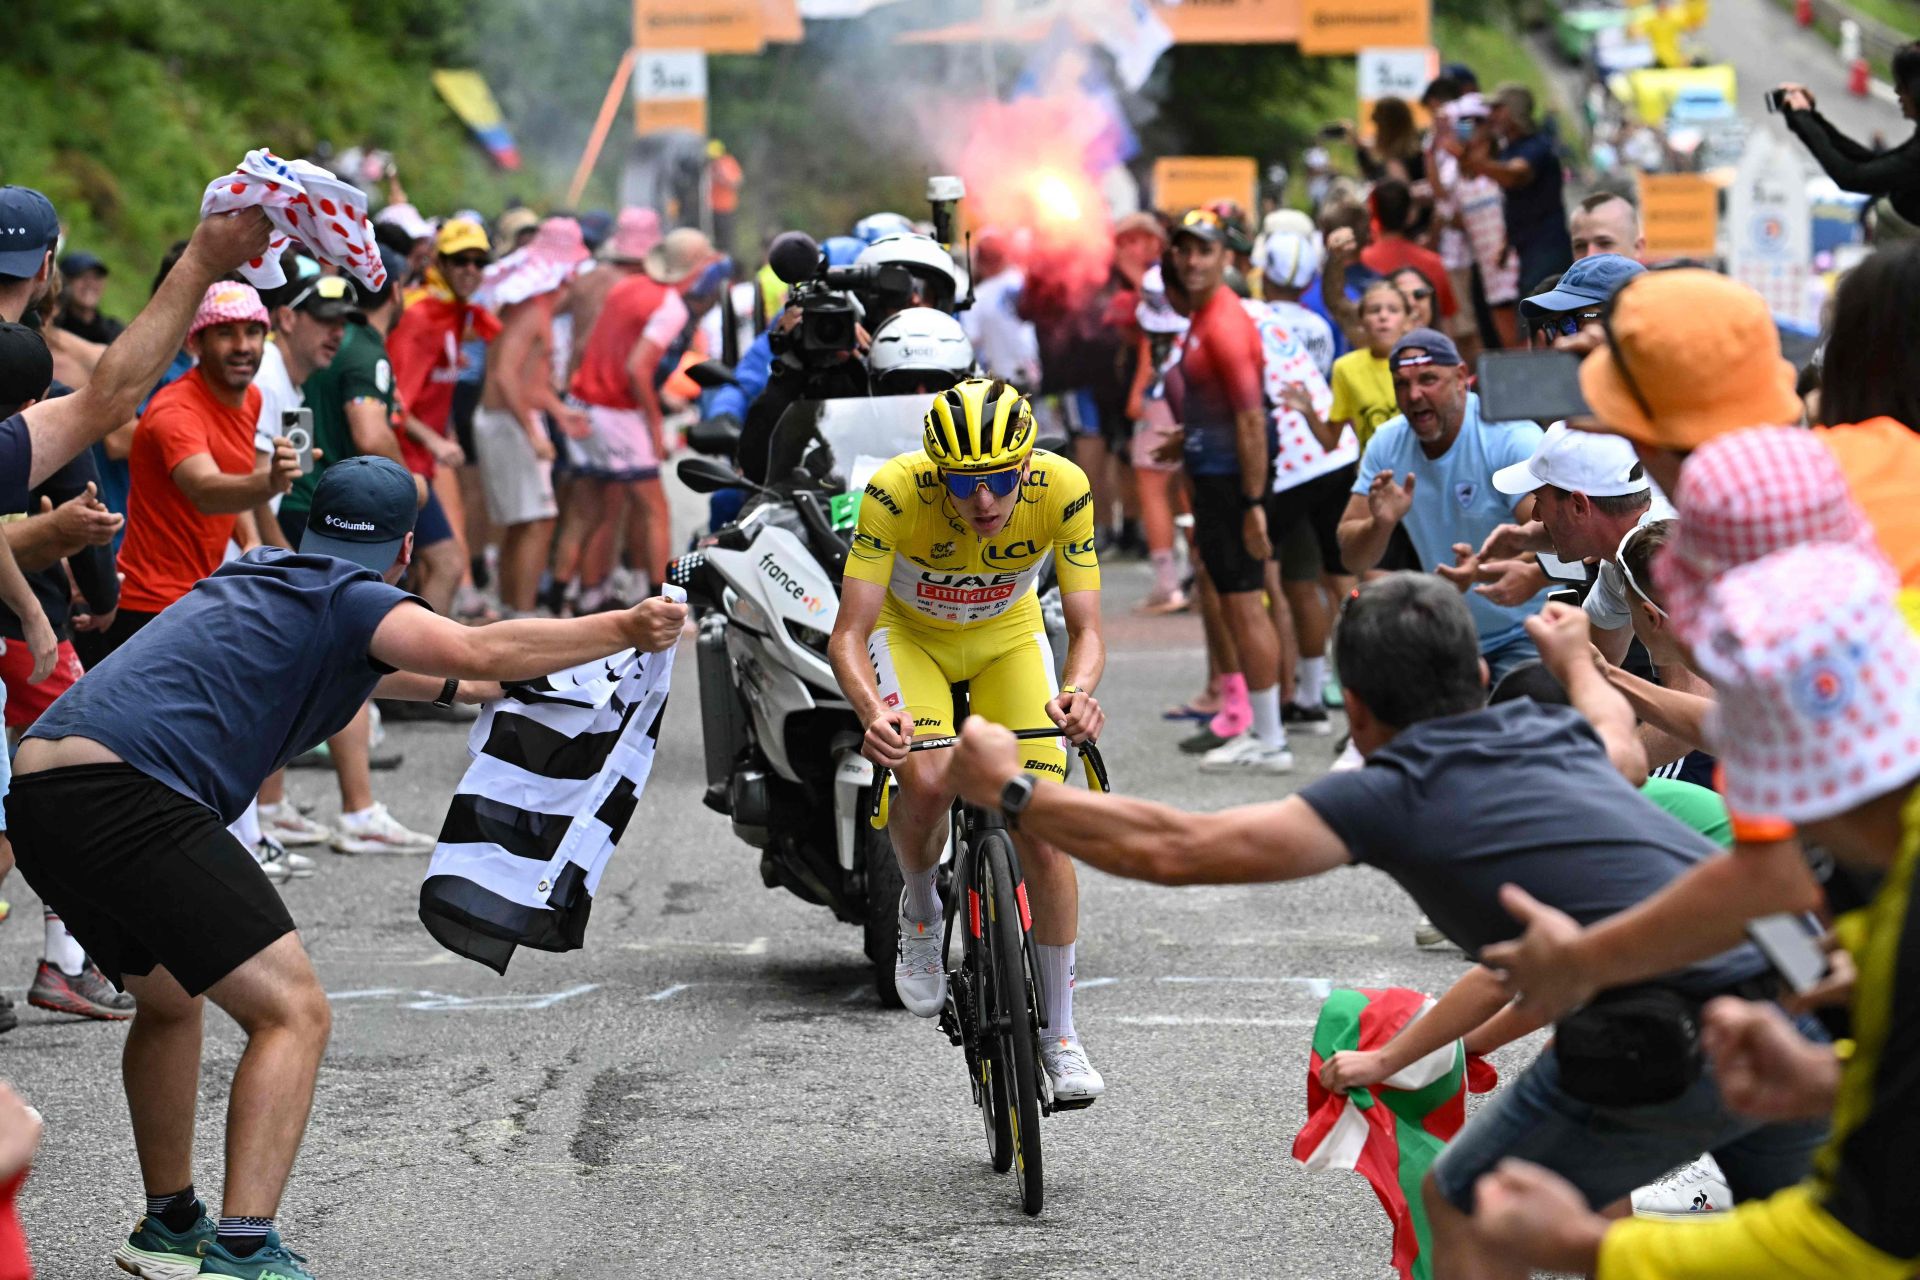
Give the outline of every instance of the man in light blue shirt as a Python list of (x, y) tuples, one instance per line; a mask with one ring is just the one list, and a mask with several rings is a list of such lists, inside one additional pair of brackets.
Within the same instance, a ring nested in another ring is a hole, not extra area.
[[(1530, 459), (1543, 432), (1534, 422), (1483, 422), (1478, 397), (1469, 390), (1467, 372), (1454, 341), (1433, 329), (1414, 329), (1399, 341), (1388, 358), (1401, 415), (1380, 426), (1367, 445), (1337, 534), (1347, 570), (1361, 574), (1379, 564), (1395, 526), (1404, 524), (1422, 564), (1429, 569), (1454, 564), (1456, 543), (1478, 548), (1497, 526), (1526, 518), (1531, 496), (1516, 500), (1500, 493), (1491, 482), (1496, 470)], [(1476, 591), (1466, 596), (1494, 681), (1513, 667), (1539, 657), (1522, 624), (1544, 604), (1544, 592), (1517, 606), (1499, 606)]]

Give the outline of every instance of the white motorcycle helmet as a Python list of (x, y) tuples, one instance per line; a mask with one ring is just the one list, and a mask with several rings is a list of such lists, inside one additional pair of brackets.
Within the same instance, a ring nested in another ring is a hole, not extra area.
[(1189, 329), (1189, 320), (1174, 309), (1166, 296), (1161, 266), (1154, 264), (1143, 274), (1135, 317), (1144, 332), (1151, 334), (1180, 335)]
[(864, 249), (856, 260), (856, 266), (879, 265), (897, 263), (908, 268), (920, 283), (923, 301), (940, 311), (950, 311), (963, 286), (963, 281), (950, 253), (932, 238), (914, 234), (885, 236)]
[(853, 226), (852, 235), (867, 244), (872, 244), (884, 237), (901, 234), (914, 234), (913, 222), (902, 214), (889, 211), (881, 211), (863, 217)]
[(930, 307), (907, 308), (885, 320), (873, 334), (867, 363), (874, 388), (878, 394), (931, 394), (947, 389), (971, 375), (975, 365), (975, 350), (955, 317)]

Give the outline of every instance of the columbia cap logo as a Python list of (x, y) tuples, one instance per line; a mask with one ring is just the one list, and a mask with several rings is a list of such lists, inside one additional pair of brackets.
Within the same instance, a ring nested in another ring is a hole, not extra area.
[(375, 525), (369, 521), (351, 521), (329, 514), (324, 517), (324, 522), (328, 527), (343, 530), (362, 532), (375, 532)]

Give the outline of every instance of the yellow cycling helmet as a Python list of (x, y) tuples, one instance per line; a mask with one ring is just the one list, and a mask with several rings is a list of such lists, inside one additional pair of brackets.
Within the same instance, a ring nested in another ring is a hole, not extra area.
[(923, 443), (929, 458), (943, 469), (967, 472), (995, 471), (1015, 466), (1032, 451), (1037, 433), (1031, 406), (1023, 394), (1002, 379), (971, 378), (937, 395), (924, 420)]

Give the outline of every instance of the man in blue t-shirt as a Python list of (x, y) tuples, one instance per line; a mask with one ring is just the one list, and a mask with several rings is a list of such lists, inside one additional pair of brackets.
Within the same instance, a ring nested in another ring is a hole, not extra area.
[[(330, 1025), (326, 998), (284, 906), (252, 854), (225, 827), (246, 808), (267, 774), (341, 729), (370, 696), (449, 703), (499, 697), (499, 680), (527, 680), (633, 647), (660, 652), (678, 641), (685, 606), (654, 597), (629, 610), (570, 620), (516, 620), (473, 629), (439, 617), (394, 585), (410, 562), (417, 502), (412, 474), (390, 459), (364, 455), (329, 466), (316, 489), (299, 552), (264, 546), (228, 563), (159, 615), (47, 709), (20, 748), (9, 806), (18, 868), (108, 975), (138, 1001), (123, 1072), (150, 1208), (115, 1257), (127, 1271), (312, 1280), (271, 1227), (303, 1131)], [(232, 1084), (223, 1215), (216, 1229), (193, 1192), (190, 1165), (204, 995), (233, 1016), (249, 1036)]]
[[(1478, 548), (1495, 528), (1513, 521), (1525, 522), (1532, 500), (1530, 495), (1514, 503), (1491, 483), (1496, 470), (1530, 459), (1543, 431), (1533, 422), (1482, 422), (1478, 397), (1468, 389), (1467, 372), (1454, 341), (1433, 329), (1416, 329), (1394, 346), (1389, 362), (1401, 415), (1383, 424), (1371, 438), (1360, 461), (1352, 492), (1337, 533), (1347, 571), (1361, 574), (1378, 566), (1396, 526), (1404, 525), (1423, 566), (1453, 566), (1457, 544)], [(1538, 655), (1523, 626), (1526, 618), (1540, 609), (1545, 593), (1516, 606), (1499, 606), (1479, 592), (1468, 592), (1468, 602), (1493, 679)]]
[(1489, 132), (1501, 142), (1496, 155), (1478, 146), (1462, 157), (1461, 168), (1467, 176), (1489, 176), (1503, 191), (1508, 252), (1518, 258), (1519, 285), (1523, 295), (1536, 292), (1540, 281), (1567, 268), (1574, 261), (1564, 199), (1564, 173), (1554, 138), (1537, 126), (1532, 91), (1512, 83), (1497, 90), (1488, 119)]

